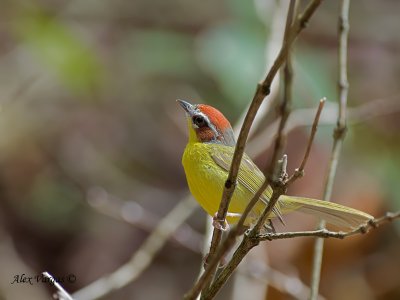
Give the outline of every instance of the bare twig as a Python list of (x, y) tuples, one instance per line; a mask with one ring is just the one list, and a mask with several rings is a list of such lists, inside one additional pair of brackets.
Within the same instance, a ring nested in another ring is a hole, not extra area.
[[(177, 203), (175, 207), (160, 221), (140, 247), (132, 256), (131, 260), (110, 274), (102, 277), (90, 284), (75, 292), (73, 296), (77, 300), (94, 300), (108, 294), (114, 290), (122, 287), (134, 281), (150, 264), (156, 255), (174, 233), (195, 210), (198, 206), (189, 195)], [(95, 165), (102, 170), (107, 170), (101, 173), (112, 174), (112, 178), (117, 178), (120, 183), (122, 182), (121, 187), (134, 185), (138, 187), (156, 190), (157, 188), (145, 185), (127, 176), (117, 168), (105, 160), (103, 156), (96, 149), (92, 144), (88, 143), (86, 139), (82, 138), (77, 140), (83, 144), (79, 145), (86, 150), (82, 152), (88, 153), (87, 160), (91, 159), (94, 163), (89, 165)], [(64, 176), (73, 183), (81, 190), (82, 194), (87, 194), (88, 188), (84, 178), (79, 177), (79, 172), (74, 172), (70, 165), (65, 163), (68, 159), (61, 159), (57, 157), (53, 157), (47, 149), (43, 147), (44, 151), (49, 154), (49, 157), (59, 164)], [(166, 197), (167, 195), (164, 191), (158, 190)], [(129, 219), (133, 216), (125, 216)]]
[[(115, 219), (135, 226), (150, 233), (156, 228), (161, 218), (149, 211), (138, 203), (134, 201), (127, 201), (119, 199), (118, 197), (109, 193), (104, 189), (100, 187), (93, 187), (88, 190), (87, 197), (87, 201), (92, 208), (101, 213)], [(190, 250), (196, 253), (201, 253), (201, 234), (187, 224), (183, 223), (169, 238), (169, 239)], [(160, 238), (164, 238), (163, 234)]]
[[(385, 98), (374, 99), (360, 105), (353, 107), (347, 109), (348, 117), (347, 122), (350, 124), (356, 124), (364, 122), (374, 118), (392, 114), (400, 111), (400, 94), (395, 94), (395, 95)], [(247, 152), (251, 157), (257, 156), (272, 144), (274, 140), (273, 137), (278, 128), (280, 120), (276, 120), (270, 124), (267, 128), (263, 130), (248, 143)], [(285, 131), (286, 134), (291, 131), (299, 127), (312, 125), (312, 120), (314, 113), (314, 108), (303, 108), (292, 111), (288, 119)], [(326, 102), (323, 111), (320, 116), (319, 125), (331, 125), (337, 123), (337, 117), (333, 117), (338, 114), (338, 107), (331, 102)]]
[(101, 298), (112, 291), (120, 288), (135, 280), (149, 265), (171, 235), (189, 216), (197, 205), (189, 196), (188, 198), (180, 202), (163, 218), (155, 229), (147, 238), (140, 248), (135, 252), (130, 260), (111, 274), (103, 277), (99, 279), (78, 291), (73, 294), (74, 300), (92, 300)]
[(330, 231), (325, 228), (315, 230), (311, 231), (287, 232), (279, 233), (268, 233), (254, 237), (263, 241), (267, 240), (270, 241), (280, 239), (285, 239), (299, 237), (311, 237), (328, 238), (332, 238), (343, 239), (347, 237), (359, 234), (364, 234), (368, 233), (372, 229), (376, 229), (381, 225), (385, 223), (392, 222), (393, 220), (400, 219), (400, 211), (398, 211), (393, 213), (389, 212), (384, 215), (384, 216), (370, 220), (367, 224), (358, 227), (350, 231), (345, 232), (341, 231)]
[[(327, 201), (330, 201), (339, 158), (346, 130), (346, 110), (349, 84), (347, 78), (347, 44), (349, 28), (349, 24), (348, 20), (350, 0), (342, 0), (341, 5), (341, 11), (339, 19), (339, 45), (338, 49), (339, 63), (339, 76), (338, 81), (339, 103), (339, 111), (337, 125), (334, 131), (334, 139), (331, 158), (329, 165), (324, 194), (323, 198)], [(311, 289), (310, 300), (316, 300), (318, 295), (321, 269), (324, 240), (319, 238), (315, 241), (313, 263), (312, 268)], [(325, 222), (321, 221), (319, 225), (319, 229), (323, 229), (325, 226)]]
[[(296, 180), (301, 177), (304, 171), (305, 166), (308, 159), (311, 147), (316, 133), (320, 115), (324, 105), (326, 99), (321, 99), (314, 120), (311, 133), (309, 140), (302, 163), (301, 162), (300, 168), (296, 169), (295, 173), (286, 181), (271, 181), (274, 185), (273, 193), (269, 202), (267, 206), (252, 231), (252, 235), (256, 235), (265, 223), (274, 206), (278, 200), (280, 196), (286, 192), (287, 187), (291, 184)], [(282, 173), (286, 173), (286, 170), (282, 170)], [(283, 178), (283, 174), (280, 174), (280, 178)], [(281, 133), (281, 129), (277, 132)], [(278, 138), (276, 144), (279, 140)]]
[(57, 293), (56, 295), (57, 299), (64, 300), (74, 300), (68, 292), (54, 279), (52, 275), (47, 272), (43, 272), (42, 275), (49, 279), (52, 284), (57, 288)]
[[(324, 105), (326, 99), (321, 99), (314, 120), (308, 144), (305, 153), (303, 160), (300, 166), (295, 172), (287, 181), (283, 180), (279, 181), (273, 180), (271, 182), (273, 185), (274, 190), (270, 200), (267, 206), (253, 229), (253, 235), (257, 234), (262, 227), (265, 223), (268, 217), (272, 211), (274, 206), (278, 200), (281, 195), (285, 193), (288, 186), (303, 175), (305, 166), (307, 162), (311, 148), (317, 129), (320, 115)], [(283, 174), (278, 174), (281, 179), (286, 175)], [(282, 170), (282, 173), (286, 173), (286, 170)], [(278, 135), (282, 134), (280, 129)], [(281, 140), (277, 139), (276, 144)], [(277, 149), (276, 145), (274, 149)]]
[(348, 236), (366, 233), (372, 228), (376, 228), (380, 225), (384, 223), (390, 222), (396, 219), (400, 219), (400, 211), (393, 213), (387, 213), (385, 216), (372, 220), (365, 225), (348, 232), (339, 232), (329, 231), (324, 228), (313, 231), (279, 233), (255, 234), (251, 231), (245, 235), (240, 245), (236, 250), (232, 258), (226, 266), (217, 277), (213, 284), (210, 288), (205, 299), (212, 299), (229, 277), (245, 255), (254, 247), (258, 245), (262, 241), (268, 241), (278, 239), (282, 239), (300, 237), (308, 237), (335, 238), (342, 239)]
[[(282, 119), (285, 112), (288, 116), (291, 109), (292, 95), (293, 70), (291, 51), (289, 51), (287, 55), (286, 60), (283, 71), (283, 101), (281, 113)], [(297, 0), (291, 0), (289, 6), (288, 15), (286, 19), (286, 23), (284, 37), (284, 42), (288, 39), (290, 33), (289, 29), (290, 29), (296, 14), (298, 2)]]
[[(280, 121), (275, 141), (273, 153), (271, 157), (271, 161), (265, 173), (266, 178), (270, 181), (277, 181), (276, 171), (275, 173), (277, 160), (281, 157), (285, 142), (286, 138), (284, 131), (287, 121), (291, 111), (292, 93), (292, 85), (293, 75), (291, 55), (290, 49), (286, 54), (285, 60), (285, 64), (283, 70), (283, 95), (281, 104), (279, 106)], [(288, 40), (290, 36), (294, 17), (296, 13), (297, 4), (297, 0), (291, 0), (289, 5), (286, 23), (283, 43), (285, 44)]]
[(304, 174), (304, 169), (309, 156), (315, 135), (316, 134), (319, 121), (322, 110), (326, 101), (326, 98), (322, 98), (324, 99), (321, 99), (314, 119), (310, 136), (308, 142), (304, 157), (299, 168), (296, 169), (294, 173), (288, 180), (287, 184), (289, 185), (294, 182), (297, 178), (302, 177)]

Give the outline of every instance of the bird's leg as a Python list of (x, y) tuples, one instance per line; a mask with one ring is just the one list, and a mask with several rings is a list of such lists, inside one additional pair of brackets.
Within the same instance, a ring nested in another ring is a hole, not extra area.
[(216, 212), (213, 217), (212, 222), (213, 227), (219, 230), (223, 231), (227, 231), (229, 229), (229, 225), (226, 220), (226, 219), (221, 220), (220, 218), (219, 220)]
[(270, 233), (276, 233), (276, 229), (275, 228), (272, 220), (270, 218), (267, 222), (269, 223), (265, 223), (261, 231), (262, 234), (267, 233), (267, 234)]
[[(213, 227), (220, 230), (225, 231), (229, 230), (229, 225), (226, 219), (222, 220), (218, 219), (217, 214), (216, 212), (213, 217), (212, 223)], [(241, 214), (237, 213), (232, 213), (228, 212), (226, 216), (229, 217), (241, 218)]]

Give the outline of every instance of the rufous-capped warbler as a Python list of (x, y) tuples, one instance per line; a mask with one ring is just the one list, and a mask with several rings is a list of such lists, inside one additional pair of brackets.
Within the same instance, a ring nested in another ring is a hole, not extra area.
[[(220, 203), (225, 182), (227, 178), (235, 147), (235, 140), (232, 128), (229, 122), (220, 111), (208, 105), (202, 104), (193, 105), (183, 100), (177, 100), (185, 111), (189, 130), (189, 140), (184, 152), (182, 160), (189, 188), (194, 197), (208, 214), (214, 216), (218, 210)], [(334, 225), (345, 228), (355, 228), (374, 218), (370, 215), (358, 210), (331, 202), (301, 197), (281, 195), (270, 216), (271, 219), (293, 211), (297, 211), (316, 216)], [(237, 185), (228, 209), (227, 222), (232, 225), (237, 222), (248, 203), (264, 181), (264, 175), (249, 157), (244, 153), (240, 166)], [(272, 194), (272, 188), (268, 187), (252, 210), (244, 225), (252, 225), (266, 206)]]

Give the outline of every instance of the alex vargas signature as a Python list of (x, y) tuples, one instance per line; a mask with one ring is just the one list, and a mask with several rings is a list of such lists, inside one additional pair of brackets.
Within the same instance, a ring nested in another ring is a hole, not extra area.
[(47, 283), (53, 285), (55, 281), (56, 282), (61, 283), (69, 282), (70, 283), (74, 283), (76, 280), (76, 276), (73, 274), (69, 274), (65, 276), (55, 277), (53, 277), (54, 279), (46, 277), (42, 274), (38, 275), (30, 276), (24, 273), (20, 274), (14, 275), (13, 279), (10, 284), (28, 284), (32, 285), (36, 283)]

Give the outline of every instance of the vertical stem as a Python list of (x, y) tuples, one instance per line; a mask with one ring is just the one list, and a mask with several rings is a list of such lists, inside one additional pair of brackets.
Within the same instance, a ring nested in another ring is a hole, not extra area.
[[(291, 112), (293, 72), (292, 68), (291, 55), (291, 48), (286, 54), (285, 62), (283, 70), (283, 87), (282, 100), (279, 106), (279, 113), (281, 118), (276, 139), (275, 141), (274, 148), (270, 163), (265, 173), (266, 177), (269, 181), (277, 181), (276, 171), (276, 167), (277, 161), (282, 155), (283, 149), (285, 144), (286, 136), (284, 133), (284, 129), (290, 113)], [(284, 44), (287, 42), (290, 36), (292, 26), (296, 12), (297, 6), (297, 0), (291, 0), (289, 6), (286, 21), (283, 43)]]
[(226, 282), (232, 274), (242, 260), (248, 253), (252, 248), (259, 244), (259, 241), (252, 239), (245, 235), (239, 247), (235, 251), (232, 258), (227, 265), (219, 274), (209, 289), (206, 290), (202, 298), (205, 299), (213, 299), (218, 292), (221, 288)]
[[(339, 26), (338, 30), (339, 40), (338, 55), (339, 65), (338, 88), (338, 98), (339, 112), (336, 127), (333, 134), (334, 140), (325, 186), (324, 197), (325, 201), (330, 201), (339, 158), (346, 130), (346, 110), (349, 86), (347, 76), (347, 49), (349, 26), (348, 20), (350, 0), (342, 0), (341, 5), (341, 10), (339, 18)], [(310, 300), (316, 300), (318, 296), (323, 252), (324, 240), (321, 238), (317, 238), (314, 247), (314, 255), (312, 269)], [(321, 229), (325, 227), (325, 222), (321, 221), (318, 228)]]
[[(282, 108), (281, 115), (289, 114), (291, 109), (292, 95), (293, 70), (292, 63), (291, 51), (288, 51), (283, 71), (283, 95)], [(291, 0), (289, 5), (289, 9), (286, 21), (286, 25), (284, 35), (284, 42), (288, 39), (290, 32), (291, 25), (293, 24), (294, 18), (296, 14), (298, 4), (298, 0)]]

